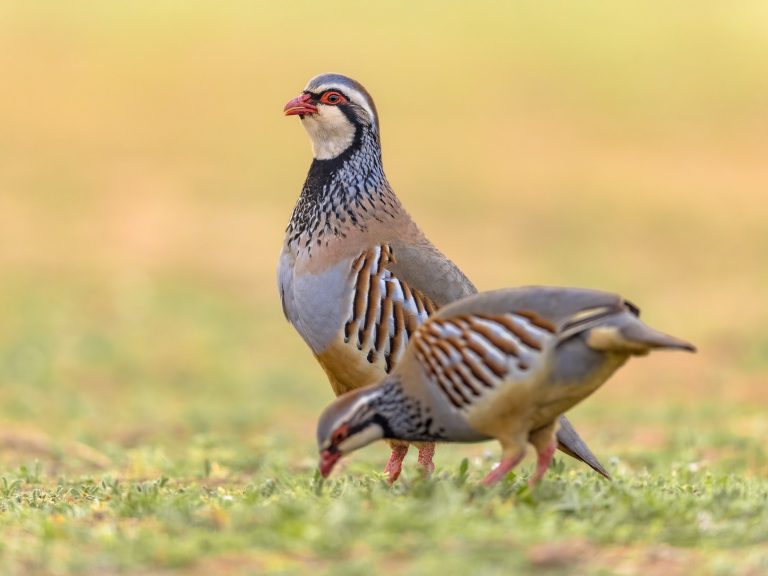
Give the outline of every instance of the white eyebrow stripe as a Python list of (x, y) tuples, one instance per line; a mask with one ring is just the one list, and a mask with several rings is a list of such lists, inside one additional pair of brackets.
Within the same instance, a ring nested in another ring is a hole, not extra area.
[[(318, 94), (330, 89), (339, 90), (348, 96), (350, 100), (356, 104), (361, 106), (367, 111), (369, 116), (372, 120), (374, 125), (378, 127), (377, 118), (370, 105), (366, 96), (358, 90), (350, 86), (343, 85), (343, 87), (337, 83), (327, 83), (312, 88), (311, 91)], [(305, 87), (305, 91), (309, 91), (312, 81)]]

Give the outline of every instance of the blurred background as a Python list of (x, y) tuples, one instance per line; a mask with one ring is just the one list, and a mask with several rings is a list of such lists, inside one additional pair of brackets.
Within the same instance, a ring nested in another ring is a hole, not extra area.
[[(213, 473), (253, 475), (272, 457), (308, 472), (315, 463), (314, 428), (317, 412), (333, 397), (324, 375), (280, 311), (274, 274), (284, 231), (311, 159), (309, 142), (297, 119), (282, 117), (282, 107), (315, 74), (335, 70), (360, 80), (374, 96), (381, 118), (385, 165), (391, 184), (430, 238), (483, 289), (533, 283), (585, 286), (619, 291), (640, 305), (649, 324), (697, 343), (699, 355), (661, 354), (631, 363), (572, 416), (597, 454), (638, 468), (659, 466), (660, 452), (705, 465), (740, 466), (741, 473), (767, 475), (764, 407), (768, 397), (768, 3), (437, 2), (418, 3), (298, 2), (0, 2), (0, 465), (16, 466), (36, 459), (55, 471), (118, 466), (124, 475), (149, 476), (174, 466), (184, 474), (191, 449), (219, 450)], [(437, 457), (438, 466), (450, 466), (489, 447), (447, 447)], [(384, 446), (357, 455), (354, 462), (384, 465)]]

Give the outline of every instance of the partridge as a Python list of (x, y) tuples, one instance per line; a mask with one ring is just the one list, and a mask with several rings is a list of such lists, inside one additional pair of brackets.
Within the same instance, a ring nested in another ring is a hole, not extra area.
[(496, 438), (502, 446), (502, 461), (483, 481), (487, 486), (498, 481), (523, 459), (528, 442), (535, 447), (539, 460), (529, 482), (536, 485), (549, 467), (556, 447), (556, 427), (560, 415), (595, 391), (632, 355), (644, 355), (657, 347), (695, 351), (691, 344), (659, 332), (640, 321), (638, 308), (615, 294), (572, 288), (531, 287), (496, 291), (471, 296), (442, 308), (413, 333), (407, 351), (396, 368), (379, 383), (360, 388), (336, 400), (323, 412), (317, 428), (321, 473), (325, 478), (342, 456), (381, 438), (415, 442), (473, 442)]
[[(284, 114), (299, 117), (310, 137), (314, 158), (287, 228), (278, 268), (278, 283), (284, 314), (309, 346), (325, 372), (337, 397), (363, 385), (377, 383), (396, 367), (416, 329), (440, 307), (477, 292), (464, 273), (426, 238), (400, 203), (383, 171), (378, 116), (373, 100), (361, 84), (340, 74), (324, 74), (311, 79), (302, 93), (285, 105)], [(607, 476), (603, 467), (564, 417), (558, 435), (561, 449)], [(392, 440), (392, 453), (385, 469), (392, 482), (398, 477), (409, 444)], [(419, 463), (431, 472), (434, 446), (430, 440), (419, 445)]]

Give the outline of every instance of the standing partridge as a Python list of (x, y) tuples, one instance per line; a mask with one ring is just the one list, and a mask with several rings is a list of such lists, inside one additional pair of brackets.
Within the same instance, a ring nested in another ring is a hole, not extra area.
[(397, 367), (379, 383), (358, 389), (332, 402), (320, 418), (317, 435), (321, 454), (320, 471), (325, 478), (339, 458), (380, 438), (427, 442), (473, 442), (496, 438), (502, 446), (502, 462), (483, 479), (487, 486), (496, 482), (523, 459), (528, 442), (535, 447), (539, 460), (529, 483), (535, 486), (549, 467), (555, 450), (557, 420), (563, 413), (595, 391), (632, 355), (644, 355), (657, 347), (695, 351), (691, 344), (656, 331), (639, 320), (639, 309), (616, 295), (592, 290), (544, 287), (498, 290), (471, 296), (442, 308), (412, 334), (410, 345)]
[[(299, 116), (311, 140), (314, 159), (288, 226), (278, 266), (278, 281), (284, 314), (313, 351), (326, 373), (337, 396), (364, 385), (378, 382), (395, 368), (415, 330), (441, 306), (477, 292), (470, 280), (424, 236), (402, 205), (386, 179), (382, 165), (378, 116), (372, 98), (360, 83), (339, 74), (324, 74), (311, 79), (302, 93), (285, 105), (284, 114)], [(607, 477), (606, 471), (564, 417), (558, 434), (559, 448)], [(392, 440), (392, 452), (385, 471), (392, 482), (398, 477), (409, 444)], [(430, 441), (419, 445), (419, 463), (431, 472), (434, 444)]]

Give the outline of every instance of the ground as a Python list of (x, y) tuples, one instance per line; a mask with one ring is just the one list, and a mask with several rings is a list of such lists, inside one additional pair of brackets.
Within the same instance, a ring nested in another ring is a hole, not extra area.
[[(768, 48), (765, 5), (759, 2), (719, 7), (586, 3), (476, 3), (473, 8), (434, 2), (382, 6), (375, 23), (349, 3), (332, 10), (321, 3), (200, 2), (6, 3), (0, 6), (0, 329), (0, 574), (277, 574), (322, 573), (760, 574), (768, 572), (768, 456), (765, 449), (768, 358), (768, 201), (768, 117), (764, 99)], [(697, 344), (699, 354), (660, 353), (632, 361), (569, 416), (614, 476), (610, 483), (562, 455), (536, 491), (526, 488), (532, 457), (501, 485), (487, 490), (477, 485), (499, 455), (494, 444), (439, 447), (434, 477), (422, 479), (412, 455), (395, 487), (383, 482), (384, 444), (355, 453), (325, 482), (318, 477), (314, 429), (318, 413), (333, 394), (306, 347), (282, 317), (274, 276), (282, 234), (308, 165), (311, 150), (296, 118), (282, 118), (281, 108), (316, 73), (333, 70), (356, 76), (373, 92), (381, 117), (385, 167), (395, 188), (424, 231), (483, 289), (522, 284), (574, 285), (618, 291), (639, 305), (648, 324)]]

